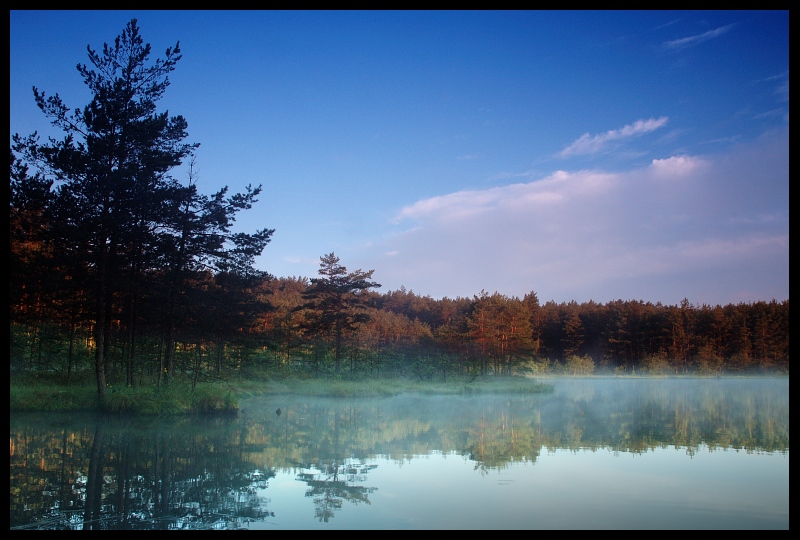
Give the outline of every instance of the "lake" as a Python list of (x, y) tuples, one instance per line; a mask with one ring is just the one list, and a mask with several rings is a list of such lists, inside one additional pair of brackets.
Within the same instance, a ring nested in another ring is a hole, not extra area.
[(77, 414), (12, 414), (10, 420), (10, 529), (98, 530), (459, 529), (789, 529), (789, 378), (739, 379), (553, 378), (554, 392), (535, 395), (508, 394), (441, 396), (409, 394), (384, 398), (317, 398), (278, 394), (242, 401), (240, 414), (225, 417), (127, 418)]

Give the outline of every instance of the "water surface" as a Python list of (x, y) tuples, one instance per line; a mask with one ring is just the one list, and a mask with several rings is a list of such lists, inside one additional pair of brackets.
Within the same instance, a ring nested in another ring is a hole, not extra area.
[(51, 529), (635, 529), (789, 529), (789, 379), (564, 379), (553, 379), (554, 393), (544, 395), (398, 396), (389, 398), (327, 399), (286, 395), (245, 400), (239, 416), (216, 418), (136, 419), (74, 415), (14, 415), (11, 419), (11, 527)]

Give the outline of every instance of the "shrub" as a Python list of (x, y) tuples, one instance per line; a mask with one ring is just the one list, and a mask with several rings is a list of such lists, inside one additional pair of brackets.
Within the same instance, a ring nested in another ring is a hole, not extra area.
[(573, 355), (566, 359), (565, 367), (565, 371), (574, 375), (588, 375), (594, 372), (595, 367), (593, 359), (588, 355), (581, 356)]
[(670, 372), (672, 369), (668, 360), (665, 352), (661, 351), (659, 353), (645, 357), (641, 362), (641, 367), (644, 372), (651, 375), (664, 375)]

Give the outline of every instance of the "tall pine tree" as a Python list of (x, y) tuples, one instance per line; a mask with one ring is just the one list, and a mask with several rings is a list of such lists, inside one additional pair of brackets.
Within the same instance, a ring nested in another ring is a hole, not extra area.
[(333, 252), (321, 257), (319, 273), (322, 277), (311, 279), (311, 286), (303, 293), (303, 298), (310, 301), (301, 307), (310, 311), (305, 329), (310, 332), (328, 336), (334, 344), (334, 370), (338, 373), (340, 367), (343, 339), (361, 323), (369, 321), (369, 316), (364, 310), (366, 302), (364, 292), (382, 285), (370, 281), (375, 270), (348, 272), (346, 267), (342, 266), (338, 257)]
[(144, 43), (135, 18), (128, 23), (112, 45), (104, 44), (101, 53), (87, 46), (90, 65), (80, 64), (76, 67), (93, 97), (87, 107), (70, 110), (57, 94), (50, 96), (33, 87), (35, 101), (54, 126), (64, 131), (64, 138), (41, 142), (37, 133), (24, 137), (15, 134), (12, 149), (54, 183), (54, 198), (50, 206), (52, 243), (69, 247), (70, 267), (86, 269), (94, 286), (88, 295), (94, 331), (95, 367), (99, 399), (104, 402), (107, 355), (111, 344), (112, 319), (127, 318), (129, 349), (132, 353), (137, 299), (146, 275), (164, 275), (169, 282), (167, 304), (174, 300), (179, 280), (186, 278), (187, 271), (203, 268), (252, 277), (252, 262), (269, 241), (273, 230), (265, 229), (253, 235), (230, 232), (235, 213), (251, 206), (262, 187), (247, 187), (247, 193), (227, 195), (227, 186), (211, 197), (200, 196), (191, 180), (185, 187), (168, 173), (193, 154), (199, 144), (185, 143), (188, 122), (181, 116), (157, 111), (157, 104), (170, 84), (168, 76), (181, 58), (180, 43), (166, 49), (164, 58), (150, 62), (151, 46)]

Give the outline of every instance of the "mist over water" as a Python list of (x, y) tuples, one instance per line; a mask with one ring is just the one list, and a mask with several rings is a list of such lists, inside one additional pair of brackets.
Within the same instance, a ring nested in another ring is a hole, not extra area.
[(317, 398), (294, 395), (272, 395), (244, 400), (238, 417), (143, 419), (18, 414), (11, 422), (11, 527), (37, 528), (252, 529), (378, 528), (500, 529), (629, 528), (670, 529), (788, 529), (789, 379), (724, 379), (552, 378), (552, 394), (479, 394), (444, 396), (409, 394), (383, 398)]
[[(632, 422), (632, 433), (640, 436), (660, 434), (658, 443), (724, 445), (739, 444), (752, 449), (788, 450), (789, 378), (607, 378), (553, 378), (554, 391), (552, 396), (541, 400), (542, 417), (552, 426), (558, 426), (564, 422), (581, 423), (598, 431), (604, 426), (616, 426), (623, 422)], [(780, 427), (780, 435), (772, 431), (775, 421)], [(692, 429), (688, 432), (681, 432), (681, 426)], [(674, 436), (686, 436), (683, 440), (669, 438)], [(614, 441), (611, 435), (605, 443), (610, 444)], [(775, 434), (777, 440), (765, 435)]]

